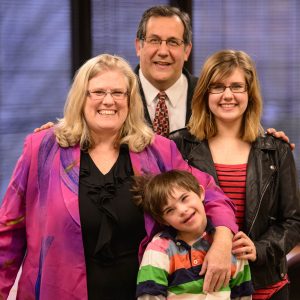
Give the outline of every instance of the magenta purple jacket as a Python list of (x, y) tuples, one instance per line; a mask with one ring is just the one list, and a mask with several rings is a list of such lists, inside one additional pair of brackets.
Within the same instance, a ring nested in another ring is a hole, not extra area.
[[(87, 299), (86, 270), (79, 211), (78, 197), (80, 150), (79, 146), (63, 148), (58, 145), (53, 132), (53, 128), (29, 135), (26, 139), (23, 152), (17, 163), (0, 209), (0, 299), (6, 299), (13, 284), (20, 266), (22, 266), (22, 272), (19, 282), (17, 299), (46, 299), (83, 300)], [(191, 171), (198, 179), (206, 190), (205, 210), (215, 226), (226, 226), (236, 233), (235, 212), (230, 201), (216, 185), (212, 177), (207, 174), (192, 168), (183, 160), (181, 155), (173, 142), (160, 136), (156, 136), (152, 144), (143, 151), (138, 153), (130, 152), (130, 156), (135, 175), (147, 173), (157, 173), (172, 169), (182, 169)], [(154, 235), (155, 225), (152, 219), (145, 215), (145, 226), (147, 234), (144, 244)], [(139, 250), (143, 251), (143, 244)]]

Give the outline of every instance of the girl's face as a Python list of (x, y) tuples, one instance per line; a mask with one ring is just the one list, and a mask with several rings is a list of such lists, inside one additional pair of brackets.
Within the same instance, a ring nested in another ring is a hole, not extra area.
[[(238, 123), (241, 125), (243, 117), (248, 105), (248, 95), (244, 72), (240, 68), (236, 68), (228, 77), (221, 80), (210, 85), (212, 88), (210, 94), (209, 92), (208, 101), (209, 108), (214, 117), (217, 125), (224, 124), (234, 124)], [(222, 87), (226, 87), (222, 93)], [(221, 93), (214, 93), (219, 92)]]

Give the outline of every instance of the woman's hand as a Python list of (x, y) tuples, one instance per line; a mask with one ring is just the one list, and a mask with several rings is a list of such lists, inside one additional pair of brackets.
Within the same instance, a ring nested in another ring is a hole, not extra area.
[(34, 132), (38, 132), (43, 130), (48, 129), (54, 126), (54, 123), (53, 122), (49, 122), (45, 124), (44, 124), (40, 127), (34, 129)]
[(231, 274), (231, 260), (232, 238), (232, 233), (228, 228), (221, 226), (218, 227), (216, 227), (213, 244), (211, 246), (204, 259), (201, 270), (200, 275), (205, 275), (204, 280), (203, 289), (204, 293), (217, 291), (221, 288), (227, 286), (229, 282)]
[(232, 252), (237, 258), (242, 259), (246, 259), (250, 261), (255, 261), (257, 257), (256, 256), (256, 248), (254, 244), (250, 238), (244, 233), (244, 232), (240, 231), (234, 236), (232, 246)]

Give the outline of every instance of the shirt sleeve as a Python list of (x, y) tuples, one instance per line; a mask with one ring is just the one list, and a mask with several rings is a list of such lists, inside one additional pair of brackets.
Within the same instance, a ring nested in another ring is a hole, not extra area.
[[(168, 156), (167, 150), (171, 153), (171, 165), (170, 167), (167, 161), (165, 164), (166, 169), (179, 169), (188, 171), (192, 173), (203, 187), (205, 191), (205, 210), (207, 215), (210, 219), (214, 226), (224, 226), (230, 229), (234, 233), (238, 232), (238, 227), (236, 223), (235, 214), (235, 207), (233, 203), (224, 193), (221, 189), (215, 182), (212, 176), (207, 173), (201, 171), (191, 166), (184, 160), (174, 141), (169, 140), (169, 147), (163, 146), (159, 147), (161, 153), (160, 157), (163, 159)], [(161, 137), (157, 138), (158, 143), (162, 144)]]
[[(170, 260), (168, 255), (165, 250), (167, 246), (167, 240), (164, 240), (156, 236), (148, 245), (144, 253), (138, 274), (137, 281), (137, 288), (136, 297), (143, 297), (137, 299), (166, 299), (163, 297), (167, 297), (168, 277)], [(147, 298), (146, 295), (159, 296), (163, 298)]]

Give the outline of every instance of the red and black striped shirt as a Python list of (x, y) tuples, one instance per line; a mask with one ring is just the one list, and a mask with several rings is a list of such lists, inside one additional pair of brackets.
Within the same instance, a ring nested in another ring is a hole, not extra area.
[[(247, 164), (228, 165), (222, 164), (215, 164), (215, 168), (218, 176), (219, 184), (224, 193), (232, 200), (236, 207), (236, 221), (239, 227), (239, 230), (243, 230), (245, 214), (246, 185)], [(277, 292), (288, 283), (287, 275), (283, 280), (272, 285), (255, 291), (255, 292), (252, 296), (252, 300), (264, 300), (268, 299)]]

